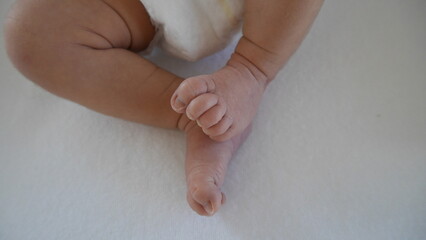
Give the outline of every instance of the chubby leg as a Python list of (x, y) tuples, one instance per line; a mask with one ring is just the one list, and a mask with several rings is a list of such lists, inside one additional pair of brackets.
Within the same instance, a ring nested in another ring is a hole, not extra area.
[[(143, 50), (151, 40), (154, 32), (146, 12), (138, 0), (59, 0), (18, 0), (9, 14), (5, 28), (6, 43), (7, 51), (13, 63), (28, 78), (54, 94), (71, 100), (102, 113), (132, 121), (167, 128), (178, 128), (187, 132), (187, 155), (186, 164), (188, 184), (188, 201), (191, 207), (201, 215), (210, 215), (217, 211), (222, 202), (222, 195), (218, 195), (225, 176), (227, 165), (231, 158), (232, 154), (243, 140), (245, 136), (236, 136), (233, 140), (219, 144), (212, 141), (191, 121), (183, 114), (174, 113), (169, 103), (172, 94), (181, 82), (180, 78), (157, 67), (133, 52)], [(203, 206), (211, 206), (209, 214), (204, 210)]]
[(257, 110), (261, 97), (266, 86), (275, 76), (299, 46), (316, 16), (324, 0), (274, 0), (268, 1), (246, 0), (244, 17), (243, 36), (237, 46), (234, 54), (224, 68), (210, 75), (206, 75), (189, 78), (183, 81), (171, 99), (171, 104), (174, 110), (179, 113), (186, 113), (189, 118), (196, 121), (203, 131), (213, 139), (219, 141), (225, 141), (241, 133), (249, 125)]
[(178, 77), (159, 68), (135, 53), (147, 47), (154, 34), (154, 29), (142, 4), (137, 0), (63, 0), (59, 1), (53, 0), (18, 0), (14, 5), (9, 13), (5, 27), (6, 45), (9, 56), (16, 67), (28, 78), (50, 92), (78, 103), (99, 112), (128, 120), (162, 127), (175, 128), (181, 115), (172, 111), (169, 104), (169, 98), (181, 81)]

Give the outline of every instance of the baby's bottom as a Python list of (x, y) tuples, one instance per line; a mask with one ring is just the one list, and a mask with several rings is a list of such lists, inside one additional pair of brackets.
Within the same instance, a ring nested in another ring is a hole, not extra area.
[(137, 0), (63, 0), (59, 1), (53, 0), (18, 0), (10, 12), (5, 29), (8, 54), (15, 65), (25, 76), (50, 92), (105, 114), (145, 124), (168, 128), (178, 128), (187, 131), (187, 150), (186, 169), (188, 185), (188, 201), (192, 208), (202, 215), (211, 215), (217, 211), (224, 199), (220, 189), (223, 182), (229, 160), (249, 131), (221, 143), (215, 142), (205, 135), (199, 127), (184, 114), (175, 113), (170, 106), (170, 100), (182, 79), (158, 67), (136, 54), (147, 47), (154, 35), (154, 29), (142, 4)]

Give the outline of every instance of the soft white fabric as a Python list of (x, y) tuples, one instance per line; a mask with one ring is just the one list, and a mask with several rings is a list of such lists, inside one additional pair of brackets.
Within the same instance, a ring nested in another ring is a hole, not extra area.
[(194, 0), (141, 0), (148, 12), (154, 25), (156, 26), (157, 32), (148, 52), (157, 45), (170, 54), (189, 61), (194, 61), (212, 54), (224, 48), (228, 43), (240, 24), (243, 6), (243, 0), (208, 0), (204, 1)]
[[(426, 0), (327, 0), (311, 31), (291, 61), (268, 88), (255, 121), (253, 133), (232, 160), (223, 189), (227, 196), (227, 202), (216, 216), (208, 218), (198, 216), (187, 206), (184, 169), (185, 137), (180, 132), (149, 127), (103, 116), (71, 102), (55, 97), (28, 81), (13, 69), (6, 57), (4, 48), (0, 48), (0, 240), (7, 240), (290, 240), (424, 240), (426, 235), (426, 30)], [(232, 44), (226, 50), (195, 63), (190, 63), (167, 56), (155, 50), (150, 58), (157, 64), (183, 76), (212, 72), (225, 63), (232, 49)], [(0, 5), (0, 19), (4, 19), (5, 12), (13, 0), (1, 0)], [(0, 33), (0, 47), (4, 43)]]

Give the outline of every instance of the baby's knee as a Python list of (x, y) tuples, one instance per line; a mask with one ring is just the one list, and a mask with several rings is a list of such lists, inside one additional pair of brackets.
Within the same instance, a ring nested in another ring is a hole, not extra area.
[(5, 45), (8, 56), (15, 67), (24, 75), (29, 79), (39, 84), (44, 86), (53, 84), (54, 79), (48, 77), (50, 72), (59, 69), (61, 64), (65, 64), (70, 57), (78, 54), (74, 51), (79, 45), (95, 48), (110, 48), (110, 42), (96, 33), (96, 28), (92, 25), (100, 25), (89, 18), (87, 12), (91, 10), (95, 10), (97, 6), (103, 6), (99, 1), (90, 1), (85, 6), (84, 1), (70, 0), (55, 1), (53, 0), (40, 0), (36, 1), (28, 0), (18, 0), (9, 11), (4, 26)]
[[(5, 45), (7, 53), (11, 61), (16, 68), (29, 79), (34, 81), (37, 77), (38, 73), (47, 71), (53, 56), (60, 54), (60, 40), (62, 32), (56, 30), (61, 19), (57, 19), (57, 21), (53, 21), (51, 12), (55, 6), (55, 1), (47, 0), (34, 1), (28, 0), (18, 0), (10, 9), (5, 20), (4, 29)], [(53, 47), (55, 44), (57, 47)]]
[(6, 19), (4, 25), (4, 35), (6, 51), (10, 59), (15, 66), (19, 70), (23, 73), (29, 71), (27, 70), (31, 65), (28, 63), (31, 62), (35, 55), (33, 51), (35, 47), (35, 43), (36, 39), (32, 37), (34, 31), (36, 31), (35, 22), (30, 20), (33, 18), (32, 11), (28, 11), (31, 7), (31, 1), (17, 1), (12, 7), (9, 11)]

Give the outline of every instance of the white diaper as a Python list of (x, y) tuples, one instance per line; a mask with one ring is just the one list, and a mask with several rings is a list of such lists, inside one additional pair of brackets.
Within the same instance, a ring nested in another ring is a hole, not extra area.
[(157, 45), (170, 54), (189, 61), (194, 61), (212, 54), (224, 48), (228, 43), (234, 34), (239, 28), (242, 16), (244, 0), (141, 0), (151, 18), (152, 23), (155, 25), (157, 32), (148, 50)]

